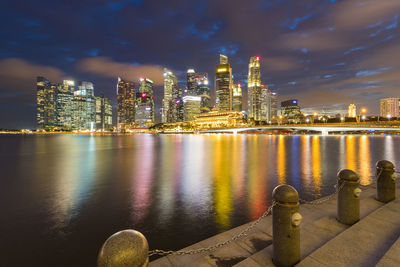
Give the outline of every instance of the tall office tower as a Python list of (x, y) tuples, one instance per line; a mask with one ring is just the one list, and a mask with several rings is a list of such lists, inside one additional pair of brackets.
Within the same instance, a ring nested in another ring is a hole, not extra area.
[(194, 69), (188, 69), (187, 72), (187, 84), (184, 95), (192, 95), (192, 96), (196, 95), (196, 86), (195, 77), (195, 73)]
[(272, 117), (271, 114), (271, 106), (272, 94), (268, 87), (268, 85), (263, 85), (262, 83), (261, 88), (261, 117), (260, 121), (266, 122), (270, 122)]
[(278, 117), (278, 97), (277, 93), (273, 92), (271, 92), (271, 122), (276, 122)]
[(399, 111), (400, 107), (400, 98), (397, 98), (392, 97), (388, 98), (382, 99), (380, 101), (380, 116), (391, 118), (394, 117), (399, 117), (400, 115)]
[(135, 122), (135, 94), (134, 83), (125, 81), (118, 76), (117, 93), (117, 126), (119, 131), (125, 131), (127, 127), (132, 127)]
[(354, 104), (350, 104), (348, 110), (348, 117), (352, 118), (356, 118), (356, 105)]
[(139, 91), (136, 95), (135, 112), (136, 112), (135, 121), (142, 128), (150, 127), (154, 122), (154, 111), (153, 88), (153, 81), (147, 78), (140, 78)]
[(50, 129), (57, 126), (56, 100), (56, 86), (50, 83), (46, 78), (42, 77), (37, 77), (37, 125), (39, 129)]
[(104, 131), (111, 130), (112, 128), (112, 106), (111, 99), (107, 98), (102, 94), (99, 96), (95, 96), (96, 102), (96, 129)]
[(63, 80), (63, 83), (57, 85), (57, 102), (56, 106), (57, 114), (57, 125), (60, 129), (69, 131), (73, 129), (74, 124), (73, 120), (74, 106), (74, 94), (76, 86), (75, 85), (75, 81), (71, 80)]
[(168, 118), (168, 113), (171, 113), (170, 107), (173, 101), (179, 97), (179, 89), (178, 80), (175, 74), (170, 71), (169, 69), (165, 68), (164, 69), (164, 96), (162, 110), (162, 121), (163, 123), (167, 122), (171, 122)]
[(233, 85), (233, 97), (232, 104), (233, 102), (232, 108), (234, 111), (238, 111), (241, 112), (242, 110), (242, 93), (241, 84), (239, 83)]
[(96, 105), (94, 95), (94, 88), (92, 83), (84, 81), (79, 81), (77, 87), (75, 88), (73, 100), (73, 116), (72, 120), (73, 124), (73, 129), (82, 130), (88, 130), (92, 131), (95, 129), (96, 119), (95, 120), (96, 112)]
[(208, 73), (203, 72), (201, 73), (195, 73), (194, 79), (195, 83), (195, 95), (200, 96), (201, 98), (201, 105), (200, 110), (201, 108), (201, 113), (209, 112), (210, 111), (211, 101), (209, 84), (208, 77)]
[(301, 118), (301, 113), (299, 105), (298, 107), (298, 102), (296, 99), (292, 99), (290, 100), (289, 100), (281, 102), (281, 113), (284, 118), (290, 122), (298, 122)]
[(224, 55), (220, 55), (220, 64), (216, 65), (215, 89), (216, 91), (216, 108), (221, 111), (227, 111), (232, 110), (232, 87), (233, 83), (232, 78), (232, 70), (228, 62), (228, 58)]
[(248, 77), (248, 115), (249, 119), (256, 121), (261, 121), (261, 85), (260, 62), (260, 57), (256, 56), (250, 58)]
[(183, 99), (180, 97), (177, 98), (170, 102), (169, 106), (168, 121), (169, 122), (179, 122), (184, 121), (184, 106)]
[(189, 95), (183, 97), (184, 115), (184, 120), (187, 121), (192, 121), (196, 115), (200, 114), (201, 101), (201, 97), (199, 96), (189, 96)]

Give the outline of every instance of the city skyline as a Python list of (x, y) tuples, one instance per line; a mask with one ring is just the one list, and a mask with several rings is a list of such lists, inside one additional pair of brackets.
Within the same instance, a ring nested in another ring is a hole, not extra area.
[[(161, 1), (71, 2), (67, 4), (43, 1), (38, 6), (28, 2), (22, 7), (11, 1), (5, 1), (0, 4), (3, 41), (0, 47), (0, 112), (9, 114), (0, 119), (0, 128), (33, 128), (35, 120), (35, 76), (43, 76), (52, 81), (68, 79), (91, 81), (98, 92), (115, 101), (115, 83), (118, 76), (134, 81), (143, 76), (154, 80), (154, 98), (156, 103), (162, 102), (163, 66), (176, 73), (181, 85), (187, 69), (192, 68), (209, 74), (209, 80), (214, 82), (216, 58), (220, 52), (227, 55), (234, 74), (234, 82), (243, 84), (243, 108), (247, 109), (247, 80), (248, 58), (258, 55), (262, 58), (262, 83), (268, 84), (270, 90), (279, 94), (279, 101), (298, 98), (303, 110), (339, 110), (346, 111), (350, 103), (356, 103), (358, 107), (366, 107), (369, 114), (379, 114), (379, 100), (390, 97), (399, 97), (399, 50), (400, 46), (398, 22), (400, 11), (400, 2), (391, 0), (373, 1), (346, 0), (306, 1), (229, 1), (230, 8), (212, 1), (188, 2), (176, 1), (165, 3)], [(67, 23), (55, 14), (62, 8), (72, 16)], [(236, 16), (237, 10), (244, 10), (242, 16)], [(212, 85), (211, 97), (216, 94)], [(155, 109), (159, 111), (160, 104)]]

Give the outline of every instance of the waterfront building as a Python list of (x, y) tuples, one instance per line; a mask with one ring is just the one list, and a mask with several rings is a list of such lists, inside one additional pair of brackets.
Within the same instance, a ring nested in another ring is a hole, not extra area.
[(228, 57), (224, 55), (220, 55), (220, 63), (216, 67), (215, 87), (216, 95), (216, 106), (217, 110), (223, 111), (227, 111), (232, 110), (232, 87), (233, 83), (232, 78), (232, 70), (230, 66), (228, 61)]
[(290, 124), (290, 122), (295, 123), (300, 122), (300, 121), (302, 118), (300, 108), (298, 105), (298, 101), (296, 99), (293, 99), (289, 100), (281, 102), (281, 114), (285, 120), (287, 120)]
[(169, 114), (174, 112), (171, 110), (171, 106), (173, 106), (173, 102), (179, 97), (179, 89), (178, 80), (175, 74), (167, 68), (164, 68), (164, 97), (162, 103), (161, 121), (164, 123), (168, 122), (172, 122), (167, 118), (173, 117)]
[(201, 102), (201, 97), (199, 96), (193, 96), (187, 95), (182, 98), (183, 102), (184, 114), (184, 120), (187, 121), (192, 121), (196, 115), (200, 114)]
[(250, 57), (248, 77), (248, 119), (256, 121), (262, 121), (261, 114), (261, 101), (262, 103), (261, 94), (261, 85), (260, 62), (260, 56)]
[(133, 126), (135, 122), (135, 91), (133, 82), (128, 82), (118, 77), (117, 92), (117, 126), (119, 131), (125, 131), (125, 129)]
[(182, 98), (180, 97), (177, 98), (170, 102), (169, 106), (168, 121), (169, 122), (173, 123), (180, 122), (184, 121), (184, 103)]
[(354, 104), (350, 104), (348, 108), (348, 117), (351, 118), (356, 118), (356, 105)]
[(94, 88), (93, 83), (84, 81), (79, 81), (77, 87), (75, 87), (74, 95), (73, 100), (73, 107), (72, 128), (76, 130), (88, 130), (93, 131), (95, 128), (96, 122), (95, 118), (96, 114), (96, 105), (94, 95)]
[(232, 110), (235, 111), (241, 112), (242, 110), (242, 93), (241, 84), (239, 83), (233, 85), (233, 93), (232, 106)]
[(273, 123), (277, 122), (278, 116), (278, 97), (277, 93), (273, 92), (271, 92), (271, 123)]
[(56, 85), (52, 84), (50, 81), (43, 77), (38, 76), (37, 79), (37, 127), (40, 129), (51, 129), (57, 126), (56, 100)]
[(400, 98), (390, 97), (391, 98), (380, 99), (380, 116), (390, 118), (396, 117), (400, 117), (399, 111), (400, 109)]
[(57, 118), (57, 126), (59, 129), (69, 131), (73, 129), (74, 98), (74, 93), (76, 89), (75, 81), (71, 80), (63, 80), (63, 83), (57, 85), (57, 98), (56, 102)]
[(193, 69), (188, 69), (187, 72), (187, 85), (185, 90), (185, 94), (183, 95), (196, 95), (196, 89), (195, 74), (195, 70)]
[(135, 121), (137, 125), (142, 128), (147, 128), (154, 124), (154, 111), (153, 88), (153, 81), (147, 78), (140, 78), (139, 83), (139, 91), (136, 95), (135, 110)]
[(192, 121), (193, 126), (199, 129), (221, 128), (226, 127), (236, 127), (244, 125), (243, 113), (238, 111), (212, 111), (207, 113), (202, 113), (196, 116), (193, 122)]
[(102, 94), (99, 96), (95, 97), (96, 101), (96, 129), (104, 131), (107, 131), (112, 129), (112, 106), (111, 99), (107, 98)]
[(210, 90), (208, 78), (208, 73), (204, 72), (200, 73), (195, 73), (194, 79), (196, 84), (195, 91), (196, 95), (201, 97), (201, 105), (200, 109), (202, 113), (211, 111), (210, 110), (211, 104)]

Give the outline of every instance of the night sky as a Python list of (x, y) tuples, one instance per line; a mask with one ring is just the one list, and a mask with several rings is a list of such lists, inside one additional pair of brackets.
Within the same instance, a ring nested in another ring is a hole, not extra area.
[(270, 1), (252, 0), (197, 0), (123, 0), (119, 1), (87, 0), (47, 0), (35, 1), (1, 0), (0, 5), (0, 128), (35, 128), (36, 86), (36, 76), (45, 76), (53, 82), (60, 82), (66, 78), (94, 82), (96, 95), (103, 93), (115, 101), (117, 76), (136, 82), (141, 75), (148, 77), (156, 82), (156, 106), (160, 107), (162, 95), (162, 68), (167, 67), (174, 71), (184, 87), (186, 70), (192, 68), (199, 72), (207, 72), (213, 85), (215, 66), (218, 62), (220, 52), (227, 55), (233, 69), (235, 82), (246, 84), (249, 58), (256, 55), (262, 56), (262, 81), (280, 95), (280, 100), (297, 98), (304, 113), (313, 110), (331, 112), (343, 112), (351, 102), (368, 109), (368, 115), (379, 114), (379, 99), (391, 96), (400, 98), (400, 33), (399, 28), (400, 0), (274, 0)]

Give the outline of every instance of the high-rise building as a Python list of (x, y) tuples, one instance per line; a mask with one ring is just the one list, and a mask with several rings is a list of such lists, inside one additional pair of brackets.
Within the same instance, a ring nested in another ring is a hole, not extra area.
[(196, 95), (196, 89), (195, 74), (196, 76), (194, 69), (188, 69), (187, 72), (187, 85), (185, 90), (184, 95), (192, 95), (192, 96)]
[(232, 70), (229, 64), (227, 56), (223, 55), (220, 55), (220, 64), (216, 65), (215, 89), (216, 93), (216, 108), (221, 111), (227, 111), (232, 110), (232, 87), (233, 83), (232, 78)]
[(399, 114), (400, 106), (400, 98), (391, 97), (389, 98), (381, 99), (380, 102), (380, 116), (387, 117), (387, 118), (400, 117), (400, 112)]
[(54, 128), (57, 124), (56, 100), (56, 86), (49, 81), (43, 77), (37, 77), (37, 125), (39, 129), (49, 129)]
[(350, 104), (348, 110), (348, 117), (352, 118), (356, 118), (356, 105), (354, 104)]
[(298, 102), (296, 99), (293, 99), (289, 100), (281, 102), (281, 113), (283, 117), (284, 118), (289, 122), (299, 122), (301, 119), (301, 113), (299, 105), (298, 107)]
[(153, 88), (153, 81), (147, 78), (140, 78), (139, 87), (139, 91), (136, 95), (136, 99), (135, 110), (136, 111), (135, 118), (135, 122), (142, 128), (151, 126), (154, 122), (154, 111)]
[(248, 77), (248, 116), (250, 120), (258, 121), (262, 121), (261, 114), (261, 85), (260, 62), (260, 56), (250, 57)]
[(75, 85), (75, 81), (71, 80), (63, 80), (63, 83), (57, 85), (57, 99), (56, 103), (57, 117), (57, 125), (60, 129), (68, 131), (74, 129), (74, 121), (73, 123), (74, 115), (74, 94), (76, 86)]
[(239, 83), (233, 85), (233, 92), (232, 109), (233, 111), (237, 111), (241, 112), (242, 110), (242, 93), (241, 84)]
[(179, 89), (178, 80), (175, 74), (167, 68), (164, 68), (164, 96), (162, 110), (161, 114), (162, 118), (161, 119), (163, 123), (168, 122), (173, 122), (167, 119), (170, 117), (168, 114), (172, 112), (173, 112), (170, 108), (173, 103), (179, 96)]
[(201, 97), (199, 96), (189, 96), (189, 95), (183, 97), (184, 116), (184, 120), (187, 121), (191, 121), (199, 114), (200, 114), (201, 101)]
[(202, 113), (210, 111), (211, 101), (209, 84), (208, 77), (208, 73), (203, 72), (201, 73), (195, 73), (194, 79), (195, 83), (195, 95), (200, 96), (201, 98), (201, 106), (200, 108)]
[(95, 97), (96, 101), (96, 129), (104, 131), (111, 130), (112, 128), (112, 108), (111, 99), (107, 98), (102, 94), (99, 96)]
[(271, 92), (271, 122), (276, 122), (278, 117), (278, 97), (277, 93), (273, 92)]
[(87, 130), (94, 131), (96, 124), (96, 118), (95, 120), (96, 112), (96, 105), (94, 95), (94, 87), (92, 83), (84, 81), (79, 81), (77, 87), (75, 88), (73, 100), (73, 109), (72, 128), (78, 130)]
[(135, 121), (135, 94), (134, 83), (125, 81), (118, 76), (117, 93), (117, 121), (118, 131), (124, 131), (128, 126), (128, 128), (134, 125)]

